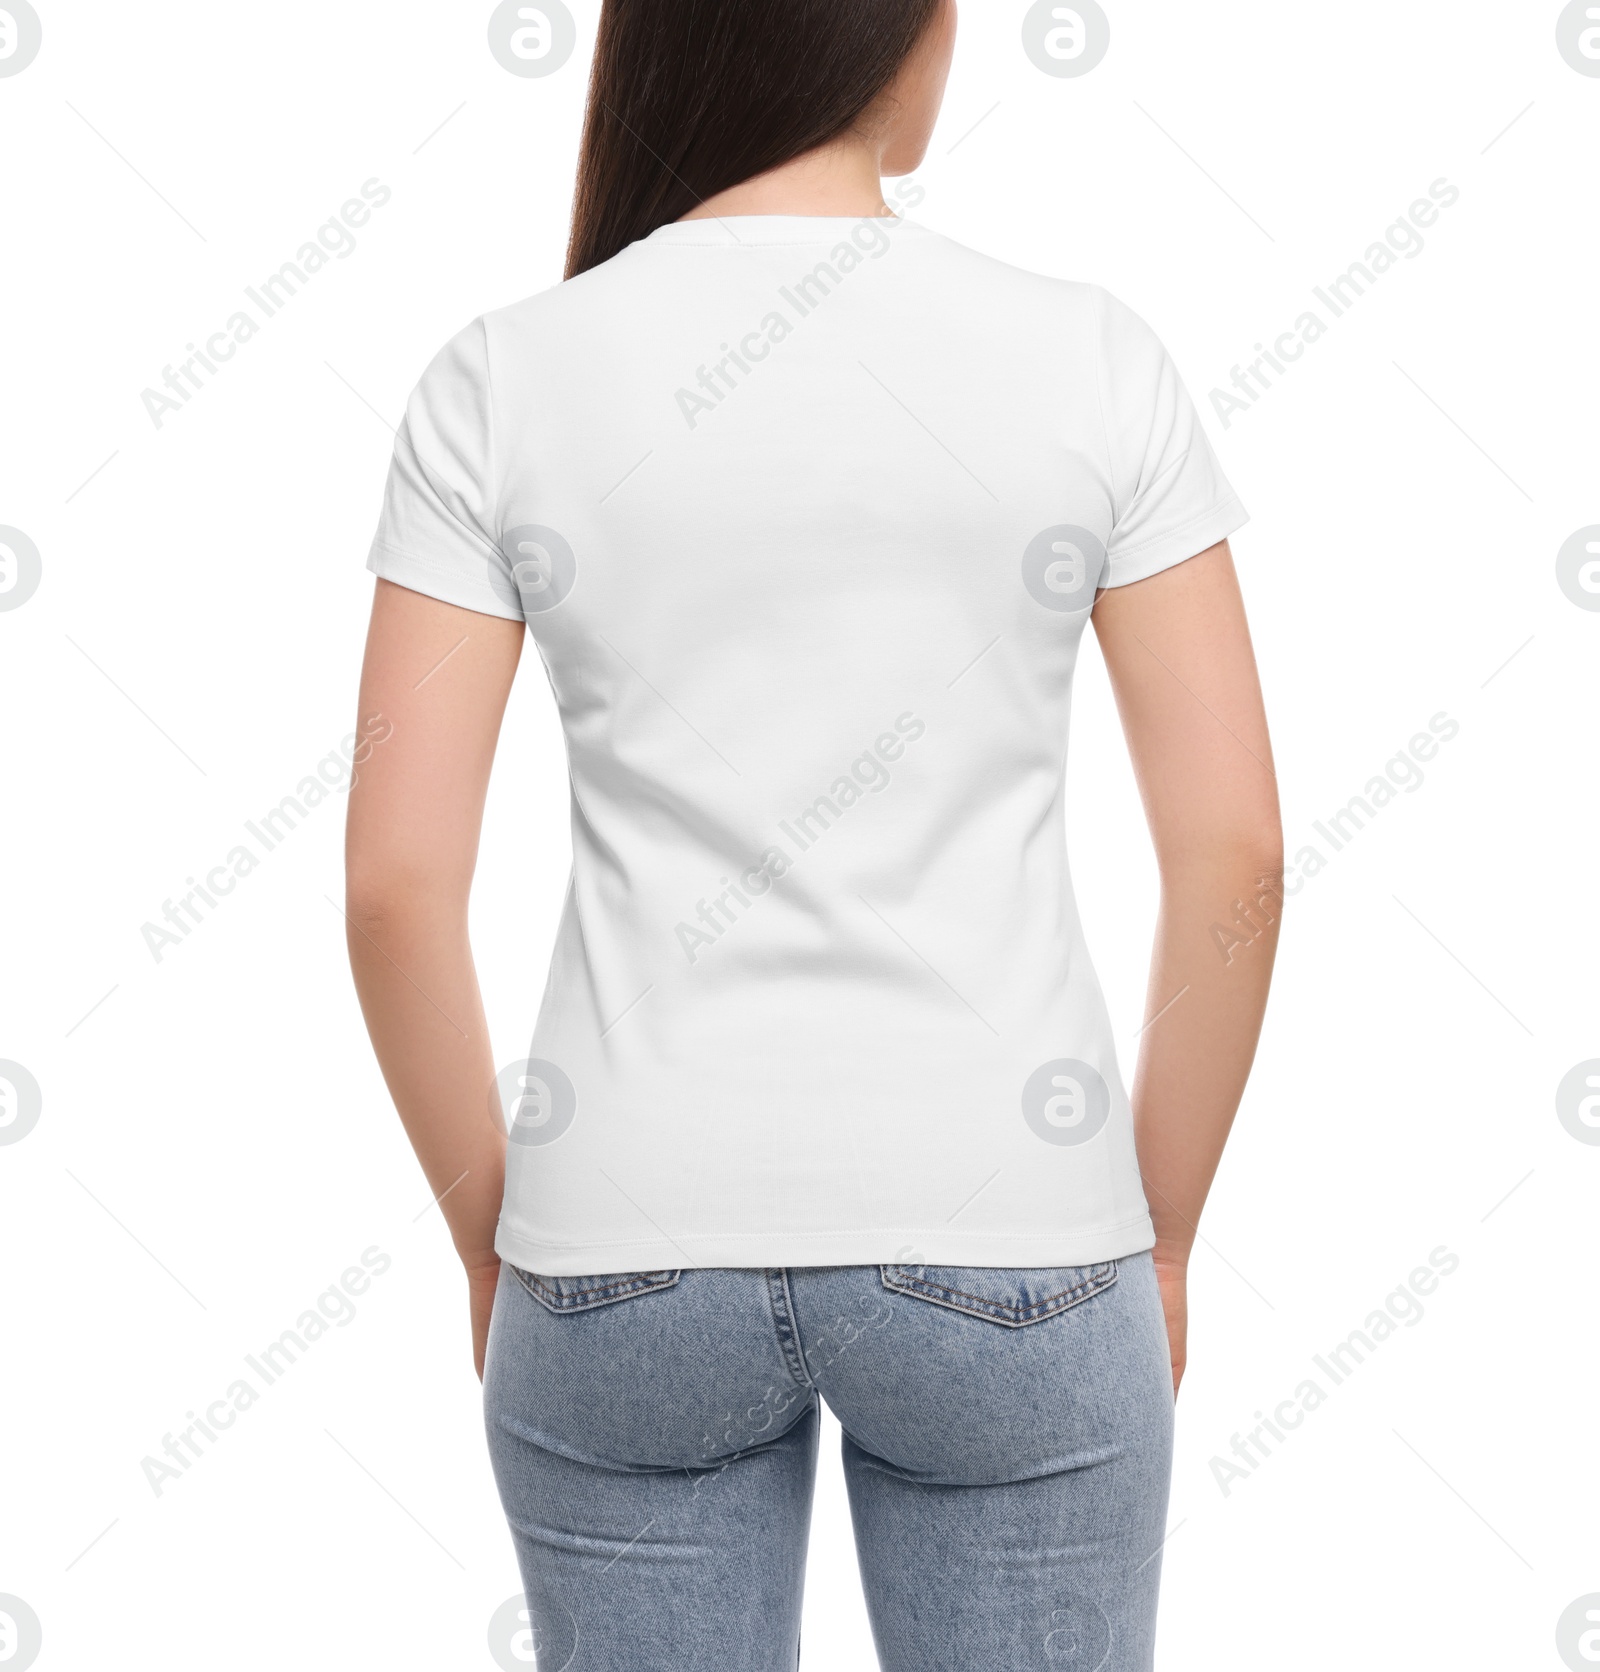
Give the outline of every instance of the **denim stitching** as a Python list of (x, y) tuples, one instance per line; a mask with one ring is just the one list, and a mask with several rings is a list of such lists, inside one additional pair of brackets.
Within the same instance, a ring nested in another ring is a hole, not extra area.
[(766, 1273), (768, 1292), (776, 1336), (787, 1368), (798, 1385), (810, 1389), (814, 1386), (798, 1349), (797, 1332), (794, 1320), (792, 1298), (788, 1286), (786, 1268), (767, 1268)]
[(608, 1300), (617, 1300), (674, 1286), (681, 1276), (681, 1270), (629, 1274), (612, 1283), (605, 1283), (567, 1295), (547, 1286), (538, 1275), (512, 1265), (511, 1270), (529, 1293), (553, 1311), (578, 1310), (591, 1303), (591, 1297), (601, 1296)]
[[(1029, 1308), (1006, 1308), (991, 1297), (978, 1296), (924, 1279), (903, 1279), (908, 1283), (955, 1298), (968, 1299), (981, 1304), (995, 1305), (1007, 1310), (1036, 1310), (1062, 1297), (1075, 1294), (1103, 1281), (1109, 1281), (1109, 1276), (1102, 1274), (1097, 1267), (1095, 1274), (1087, 1278), (1075, 1289), (1064, 1289), (1044, 1298)], [(1115, 1262), (1104, 1262), (1110, 1273), (1115, 1271)], [(897, 1271), (905, 1268), (890, 1266), (888, 1270)]]
[(1064, 1289), (1026, 1307), (1009, 1306), (992, 1298), (975, 1295), (923, 1279), (903, 1278), (890, 1275), (906, 1268), (890, 1266), (880, 1268), (886, 1286), (893, 1291), (935, 1301), (968, 1301), (975, 1307), (986, 1309), (984, 1315), (993, 1318), (1014, 1318), (1021, 1322), (1037, 1321), (1048, 1314), (1046, 1308), (1061, 1311), (1108, 1288), (1118, 1275), (1117, 1261), (1106, 1262), (1107, 1270), (1103, 1276), (1087, 1278), (1075, 1288)]

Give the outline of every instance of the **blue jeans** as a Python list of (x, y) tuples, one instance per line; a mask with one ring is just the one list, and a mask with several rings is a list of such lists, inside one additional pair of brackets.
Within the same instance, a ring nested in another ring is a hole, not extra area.
[(503, 1267), (494, 1309), (484, 1390), (491, 1456), (520, 1561), (540, 1672), (790, 1672), (797, 1666), (802, 1585), (822, 1399), (838, 1417), (864, 1595), (885, 1672), (1144, 1672), (1150, 1668), (1171, 1457), (1172, 1391), (1162, 1308), (1149, 1254), (1093, 1266), (1039, 1270), (907, 1266), (663, 1271), (598, 1277), (544, 1277)]

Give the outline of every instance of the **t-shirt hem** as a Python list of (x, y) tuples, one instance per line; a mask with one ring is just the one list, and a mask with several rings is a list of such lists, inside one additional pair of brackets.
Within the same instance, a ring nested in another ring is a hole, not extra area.
[(1156, 539), (1108, 557), (1106, 587), (1115, 587), (1144, 579), (1197, 555), (1231, 535), (1249, 521), (1249, 515), (1237, 497), (1231, 497), (1174, 530)]
[(718, 1232), (577, 1243), (548, 1241), (500, 1224), (494, 1245), (501, 1258), (522, 1269), (547, 1276), (603, 1275), (672, 1269), (883, 1265), (959, 1265), (998, 1268), (1050, 1268), (1100, 1263), (1146, 1251), (1156, 1243), (1153, 1225), (1147, 1212), (1131, 1219), (1087, 1230), (953, 1231), (949, 1226), (850, 1229), (812, 1232)]
[(496, 596), (488, 586), (476, 584), (454, 569), (436, 565), (427, 560), (377, 540), (370, 549), (366, 565), (370, 572), (408, 589), (453, 605), (504, 619), (522, 622), (526, 619), (523, 611)]

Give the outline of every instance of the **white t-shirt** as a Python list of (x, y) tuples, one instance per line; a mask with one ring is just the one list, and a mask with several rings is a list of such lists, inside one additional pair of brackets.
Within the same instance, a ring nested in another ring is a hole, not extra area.
[(1139, 581), (1216, 543), (1245, 522), (1167, 354), (1141, 319), (1100, 289), (1016, 270), (907, 221), (760, 216), (671, 224), (575, 280), (474, 321), (438, 354), (409, 402), (368, 567), (386, 579), (462, 607), (529, 623), (558, 703), (569, 754), (574, 865), (530, 1055), (499, 1076), (512, 1139), (497, 1250), (516, 1265), (556, 1275), (666, 1268), (915, 1262), (1036, 1267), (1102, 1262), (1153, 1244), (1107, 1012), (1080, 930), (1065, 854), (1064, 773), (1072, 675), (1096, 588)]

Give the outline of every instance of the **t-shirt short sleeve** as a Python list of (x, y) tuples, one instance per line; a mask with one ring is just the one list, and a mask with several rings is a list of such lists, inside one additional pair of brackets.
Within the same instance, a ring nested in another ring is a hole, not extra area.
[(382, 578), (451, 604), (508, 619), (525, 619), (513, 577), (496, 543), (494, 507), (496, 492), (486, 331), (480, 319), (453, 338), (431, 362), (409, 399), (395, 443), (379, 522), (366, 567)]
[(1136, 313), (1101, 291), (1101, 394), (1114, 505), (1104, 585), (1114, 587), (1143, 579), (1202, 552), (1243, 526), (1249, 516), (1223, 475), (1190, 397), (1162, 343)]

